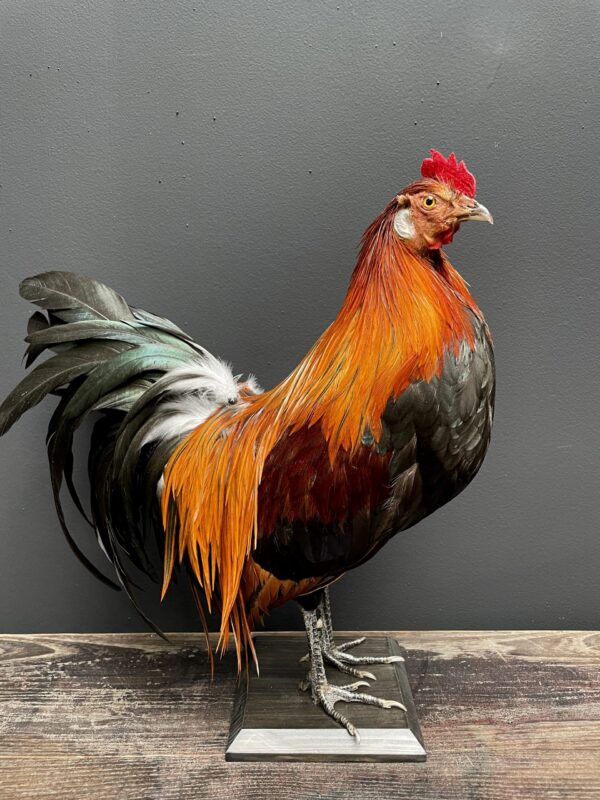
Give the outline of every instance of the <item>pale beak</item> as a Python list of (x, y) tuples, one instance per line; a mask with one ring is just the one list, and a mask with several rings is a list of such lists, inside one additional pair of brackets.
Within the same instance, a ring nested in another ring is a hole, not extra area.
[(493, 225), (493, 217), (486, 207), (477, 201), (473, 201), (469, 206), (463, 208), (459, 214), (458, 218), (460, 222), (472, 220), (486, 221)]

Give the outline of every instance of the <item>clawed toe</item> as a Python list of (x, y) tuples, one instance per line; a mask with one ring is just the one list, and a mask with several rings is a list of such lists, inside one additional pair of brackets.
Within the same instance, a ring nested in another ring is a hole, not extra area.
[(365, 636), (343, 643), (337, 646), (337, 650), (341, 652), (341, 651), (345, 651), (361, 644), (366, 641), (366, 637)]
[(334, 708), (337, 702), (356, 703), (361, 703), (386, 709), (397, 708), (406, 713), (406, 707), (400, 702), (376, 697), (372, 695), (356, 691), (360, 687), (370, 685), (364, 681), (358, 681), (348, 685), (338, 686), (325, 681), (313, 688), (313, 700), (333, 719), (341, 725), (353, 736), (359, 741), (358, 731), (347, 718)]
[[(335, 703), (340, 700), (340, 690), (347, 691), (341, 687), (334, 687), (325, 682), (313, 689), (313, 699), (325, 712), (329, 716), (340, 725), (345, 728), (349, 735), (353, 736), (358, 744), (360, 741), (360, 736), (358, 731), (352, 723), (343, 715), (335, 709)], [(349, 694), (353, 693), (349, 690)]]
[(352, 736), (357, 736), (357, 731), (347, 718), (338, 712), (335, 708), (336, 703), (340, 702), (353, 703), (360, 703), (387, 709), (396, 708), (406, 713), (406, 707), (400, 702), (376, 697), (356, 690), (362, 686), (369, 686), (366, 682), (360, 681), (344, 686), (333, 685), (325, 681), (318, 686), (313, 688), (313, 700), (320, 705), (326, 713), (346, 729)]
[(347, 666), (358, 665), (366, 665), (389, 664), (405, 661), (403, 657), (398, 655), (386, 656), (355, 656), (344, 651), (337, 647), (325, 654), (326, 657), (330, 655)]
[(385, 700), (383, 707), (387, 709), (392, 708), (398, 708), (406, 712), (407, 710), (406, 706), (398, 701), (392, 700)]
[(360, 680), (353, 683), (344, 685), (338, 688), (348, 691), (354, 691), (361, 687), (368, 687), (371, 685), (366, 681)]
[(366, 681), (360, 680), (344, 685), (331, 684), (325, 678), (314, 684), (310, 674), (300, 683), (299, 688), (303, 691), (311, 690), (313, 701), (317, 704), (333, 719), (346, 729), (348, 733), (359, 741), (358, 731), (345, 716), (336, 710), (335, 706), (338, 702), (355, 703), (361, 703), (386, 709), (396, 708), (406, 713), (406, 707), (400, 702), (377, 697), (357, 690), (371, 685)]
[[(371, 685), (366, 681), (360, 680), (352, 683), (339, 686), (336, 685), (332, 688), (351, 692), (355, 691), (359, 688), (364, 687), (368, 687)], [(305, 692), (312, 688), (312, 681), (311, 683), (310, 673), (306, 678), (300, 681), (298, 685), (299, 690)]]
[(365, 693), (348, 691), (341, 687), (334, 687), (339, 695), (339, 700), (345, 702), (356, 702), (379, 707), (387, 709), (396, 708), (406, 712), (406, 707), (401, 703), (397, 701), (380, 698)]
[(337, 649), (323, 651), (323, 657), (325, 661), (344, 673), (362, 679), (376, 680), (376, 676), (372, 673), (368, 671), (359, 669), (347, 663), (343, 657), (345, 653), (339, 653)]

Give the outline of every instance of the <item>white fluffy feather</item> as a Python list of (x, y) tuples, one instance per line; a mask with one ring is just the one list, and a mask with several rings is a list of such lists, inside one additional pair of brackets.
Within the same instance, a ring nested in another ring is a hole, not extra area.
[(168, 371), (163, 379), (168, 385), (165, 389), (164, 398), (159, 407), (160, 413), (156, 424), (148, 433), (142, 442), (142, 446), (151, 442), (179, 437), (187, 434), (204, 422), (214, 411), (221, 407), (241, 403), (240, 392), (242, 388), (254, 393), (261, 391), (254, 377), (250, 375), (246, 382), (241, 383), (238, 376), (234, 376), (229, 364), (205, 352), (202, 362)]

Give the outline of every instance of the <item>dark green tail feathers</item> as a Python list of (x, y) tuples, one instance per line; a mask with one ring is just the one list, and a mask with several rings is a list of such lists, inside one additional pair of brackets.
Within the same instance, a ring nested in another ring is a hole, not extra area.
[[(162, 532), (157, 499), (164, 466), (178, 441), (222, 405), (238, 402), (240, 385), (228, 365), (208, 353), (172, 322), (132, 306), (106, 285), (81, 275), (58, 271), (39, 274), (20, 283), (20, 295), (41, 308), (32, 315), (27, 328), (25, 361), (28, 368), (43, 355), (50, 356), (32, 368), (0, 406), (0, 435), (4, 434), (25, 412), (51, 394), (60, 398), (49, 423), (46, 442), (56, 511), (67, 540), (79, 559), (98, 578), (114, 587), (123, 586), (134, 603), (130, 564), (155, 578), (147, 555), (151, 542), (156, 540), (162, 553)], [(105, 576), (81, 551), (67, 528), (60, 497), (63, 481), (79, 510), (95, 530), (98, 542), (114, 569), (116, 583)], [(94, 416), (88, 463), (91, 496), (90, 509), (86, 511), (76, 491), (73, 478), (73, 437), (84, 420)]]

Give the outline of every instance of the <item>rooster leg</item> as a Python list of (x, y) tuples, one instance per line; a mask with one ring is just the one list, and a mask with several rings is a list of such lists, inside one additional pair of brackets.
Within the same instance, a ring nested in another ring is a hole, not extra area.
[(364, 636), (344, 643), (336, 646), (334, 642), (333, 628), (330, 597), (329, 587), (325, 587), (322, 592), (321, 600), (319, 606), (320, 615), (323, 622), (323, 629), (322, 634), (324, 649), (329, 650), (336, 649), (339, 653), (361, 644), (367, 639)]
[[(360, 678), (377, 679), (372, 673), (356, 668), (362, 665), (390, 664), (404, 660), (402, 656), (384, 656), (380, 657), (368, 656), (354, 656), (346, 651), (363, 643), (367, 637), (362, 637), (337, 645), (334, 640), (329, 587), (322, 590), (317, 610), (321, 625), (321, 632), (322, 652), (324, 660), (342, 672)], [(303, 660), (309, 659), (307, 654)]]
[[(333, 637), (331, 610), (328, 588), (324, 588), (318, 595), (318, 604), (315, 604), (314, 599), (307, 601), (311, 610), (316, 609), (318, 620), (318, 626), (321, 643), (321, 651), (325, 660), (339, 671), (361, 679), (367, 678), (373, 680), (377, 679), (372, 673), (344, 663), (336, 655), (348, 647), (363, 642), (365, 637), (344, 644), (336, 647)], [(309, 660), (308, 652), (299, 661), (304, 662)], [(308, 688), (309, 684), (308, 679), (303, 684), (304, 688)]]
[(307, 633), (309, 648), (310, 670), (307, 679), (300, 684), (300, 689), (305, 690), (310, 688), (313, 702), (318, 705), (333, 719), (346, 729), (348, 733), (359, 741), (360, 737), (357, 730), (348, 719), (335, 709), (335, 703), (340, 702), (356, 702), (388, 709), (394, 707), (406, 711), (406, 707), (397, 701), (378, 698), (368, 694), (355, 691), (362, 686), (369, 686), (365, 681), (358, 681), (347, 685), (341, 686), (329, 683), (326, 675), (323, 655), (322, 636), (323, 622), (316, 610), (303, 610), (304, 621)]

